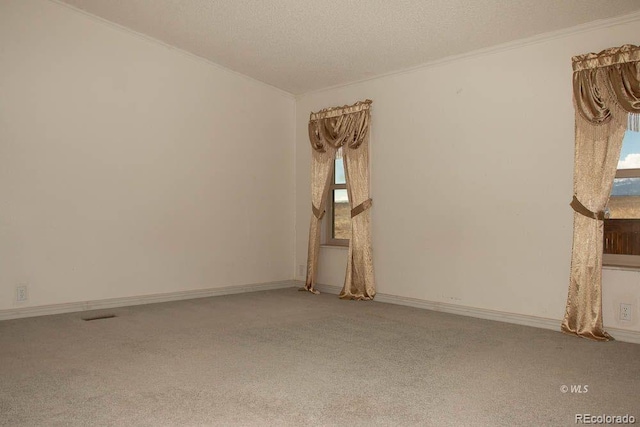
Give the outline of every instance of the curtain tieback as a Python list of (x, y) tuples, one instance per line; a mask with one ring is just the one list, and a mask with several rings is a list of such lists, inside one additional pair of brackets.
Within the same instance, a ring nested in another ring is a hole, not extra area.
[(352, 218), (358, 215), (368, 209), (372, 206), (372, 201), (371, 197), (351, 210), (351, 218)]
[(603, 220), (605, 219), (604, 215), (604, 211), (594, 212), (591, 211), (580, 202), (574, 194), (571, 204), (570, 205), (574, 211), (586, 217), (598, 220)]
[(321, 220), (323, 217), (325, 213), (325, 209), (321, 211), (312, 204), (312, 210), (315, 217), (319, 220)]

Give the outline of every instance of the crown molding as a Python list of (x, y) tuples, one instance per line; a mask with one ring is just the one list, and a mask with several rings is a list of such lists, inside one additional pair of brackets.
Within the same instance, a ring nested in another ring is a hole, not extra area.
[(456, 55), (453, 55), (438, 59), (414, 66), (400, 69), (376, 75), (306, 92), (296, 95), (296, 99), (315, 94), (355, 85), (386, 77), (411, 73), (448, 64), (503, 52), (567, 37), (627, 23), (632, 22), (640, 21), (640, 11), (615, 17), (597, 20), (558, 30), (551, 31), (533, 36), (491, 46)]

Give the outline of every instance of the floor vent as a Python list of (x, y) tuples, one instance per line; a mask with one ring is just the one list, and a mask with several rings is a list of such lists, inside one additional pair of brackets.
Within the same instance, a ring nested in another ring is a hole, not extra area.
[(95, 320), (106, 319), (114, 318), (117, 316), (114, 314), (106, 314), (102, 315), (98, 315), (90, 317), (86, 317), (82, 319), (85, 321), (91, 321)]

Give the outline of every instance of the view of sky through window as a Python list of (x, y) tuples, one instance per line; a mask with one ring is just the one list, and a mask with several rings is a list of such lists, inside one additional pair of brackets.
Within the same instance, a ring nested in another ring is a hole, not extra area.
[(631, 169), (640, 168), (640, 132), (626, 131), (623, 142), (620, 158), (618, 165), (618, 169)]
[[(626, 131), (623, 141), (620, 158), (618, 165), (618, 169), (635, 169), (640, 168), (640, 132)], [(614, 180), (611, 197), (640, 196), (640, 178), (616, 178)]]
[[(608, 219), (640, 219), (640, 178), (636, 177), (628, 177), (626, 178), (615, 178), (614, 180), (610, 198), (607, 207), (605, 211)], [(627, 131), (625, 134), (618, 164), (618, 169), (640, 169), (640, 132)]]

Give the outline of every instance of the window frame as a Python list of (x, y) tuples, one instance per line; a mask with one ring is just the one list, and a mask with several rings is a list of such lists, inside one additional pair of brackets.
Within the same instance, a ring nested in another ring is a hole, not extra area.
[[(337, 159), (334, 159), (332, 168), (330, 184), (328, 193), (329, 199), (327, 203), (325, 230), (325, 245), (332, 246), (348, 247), (349, 245), (350, 239), (338, 239), (334, 238), (334, 226), (335, 222), (334, 217), (335, 212), (334, 203), (334, 190), (338, 190), (342, 189), (347, 190), (347, 184), (335, 184), (335, 175), (336, 169), (335, 164)], [(341, 159), (344, 163), (344, 159)]]
[[(602, 263), (603, 267), (617, 267), (640, 268), (640, 255), (612, 254), (603, 253), (602, 258)], [(615, 176), (615, 178), (640, 178), (640, 168), (636, 168), (632, 169), (617, 169)], [(605, 222), (611, 219), (605, 218)]]

